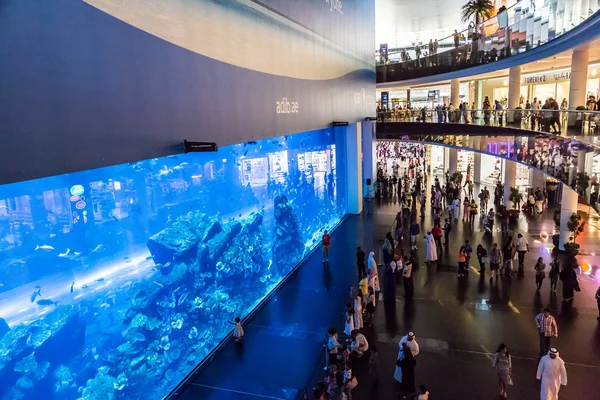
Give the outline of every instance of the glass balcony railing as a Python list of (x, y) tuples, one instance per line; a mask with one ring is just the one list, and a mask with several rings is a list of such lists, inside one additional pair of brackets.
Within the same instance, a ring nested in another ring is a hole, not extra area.
[[(432, 135), (415, 133), (407, 134), (400, 129), (397, 138), (403, 140), (420, 141), (467, 148), (477, 151), (492, 154), (521, 163), (539, 170), (574, 189), (583, 199), (588, 204), (598, 211), (598, 198), (600, 190), (600, 147), (592, 143), (589, 136), (582, 136), (587, 142), (582, 141), (579, 137), (567, 137), (544, 132), (524, 131), (522, 135), (511, 135), (507, 129), (507, 135), (497, 136), (486, 136), (483, 132), (473, 135)], [(379, 122), (422, 122), (421, 115), (412, 120), (412, 115), (401, 116), (392, 118), (379, 113)], [(491, 114), (485, 121), (489, 120), (489, 125), (504, 126), (499, 115), (494, 119)], [(428, 113), (425, 117), (425, 123), (437, 122), (437, 115), (430, 115), (435, 113)], [(483, 110), (468, 110), (477, 113), (485, 114)], [(450, 115), (458, 115), (453, 112), (449, 112), (448, 121), (450, 121)], [(475, 116), (476, 124), (480, 121)], [(394, 132), (392, 128), (386, 131)], [(385, 134), (390, 138), (390, 133)]]
[(415, 110), (400, 109), (396, 110), (378, 112), (378, 122), (422, 122), (468, 124), (513, 128), (547, 133), (564, 136), (592, 145), (600, 145), (600, 111), (579, 111), (532, 109), (484, 110), (480, 109), (454, 110), (433, 110), (423, 109)]
[(376, 54), (377, 70), (377, 82), (384, 82), (411, 79), (454, 71), (478, 65), (486, 64), (520, 54), (547, 43), (586, 21), (598, 11), (598, 1), (576, 0), (544, 1), (542, 6), (530, 0), (523, 0), (478, 25), (474, 24), (469, 28), (433, 42), (397, 49), (389, 50), (387, 55)]

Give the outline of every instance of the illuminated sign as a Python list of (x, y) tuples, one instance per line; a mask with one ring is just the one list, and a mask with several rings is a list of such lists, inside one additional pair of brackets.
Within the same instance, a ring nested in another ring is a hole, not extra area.
[(547, 82), (548, 78), (546, 74), (542, 74), (544, 75), (537, 75), (533, 76), (525, 77), (525, 83), (527, 84), (540, 83)]
[(387, 105), (389, 102), (389, 92), (381, 92), (381, 101), (382, 105), (387, 106)]
[(571, 77), (571, 72), (569, 71), (565, 71), (567, 72), (556, 73), (554, 74), (554, 78), (555, 80), (570, 79)]

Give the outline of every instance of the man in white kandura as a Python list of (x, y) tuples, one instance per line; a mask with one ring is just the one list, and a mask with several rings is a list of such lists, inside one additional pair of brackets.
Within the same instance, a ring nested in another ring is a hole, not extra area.
[(541, 381), (541, 391), (540, 400), (558, 400), (559, 391), (561, 386), (567, 386), (567, 375), (564, 361), (559, 357), (558, 352), (555, 348), (551, 348), (548, 353), (548, 354), (542, 357), (539, 363), (537, 371), (537, 379)]
[[(415, 358), (419, 353), (419, 346), (416, 340), (414, 332), (409, 332), (408, 334), (402, 337), (399, 343), (399, 348), (398, 359), (400, 359), (403, 355), (402, 347), (403, 343), (406, 343), (412, 354)], [(394, 375), (394, 379), (402, 384), (402, 370), (400, 367), (396, 366)]]

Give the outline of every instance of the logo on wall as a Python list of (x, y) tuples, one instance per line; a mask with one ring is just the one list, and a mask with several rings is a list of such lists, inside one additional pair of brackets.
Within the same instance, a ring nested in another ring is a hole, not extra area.
[(286, 98), (288, 97), (283, 97), (281, 101), (277, 101), (276, 104), (276, 113), (279, 114), (292, 114), (299, 113), (299, 103), (297, 102), (291, 101), (291, 102)]
[(342, 0), (325, 0), (326, 3), (330, 5), (330, 10), (331, 12), (335, 11), (339, 12), (339, 14), (343, 15), (343, 11), (342, 9), (343, 3), (342, 5)]

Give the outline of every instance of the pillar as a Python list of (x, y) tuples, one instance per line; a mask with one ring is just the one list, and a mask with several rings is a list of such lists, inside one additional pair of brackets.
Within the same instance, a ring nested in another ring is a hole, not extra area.
[[(521, 66), (514, 66), (509, 69), (508, 101), (507, 105), (508, 109), (516, 109), (519, 105), (520, 94), (521, 78)], [(507, 112), (507, 122), (514, 122), (514, 112)]]
[(504, 166), (504, 174), (503, 178), (504, 186), (504, 204), (507, 208), (511, 206), (510, 203), (510, 190), (511, 186), (516, 186), (516, 163), (508, 160), (503, 160)]
[(451, 94), (450, 98), (451, 104), (454, 108), (454, 109), (458, 109), (460, 102), (460, 84), (459, 79), (452, 79), (451, 82)]
[[(586, 101), (587, 81), (589, 56), (589, 52), (587, 46), (580, 46), (573, 50), (572, 56), (570, 85), (568, 105), (569, 105), (569, 110), (574, 110), (579, 106), (585, 106)], [(570, 125), (575, 121), (570, 119), (568, 124)]]
[[(363, 191), (364, 197), (370, 198), (374, 196), (374, 191), (377, 174), (377, 166), (375, 134), (375, 124), (371, 121), (362, 122), (362, 145), (363, 167)], [(370, 179), (371, 185), (367, 185), (367, 180)]]
[(483, 100), (483, 82), (482, 80), (478, 80), (477, 82), (476, 80), (476, 85), (475, 96), (476, 94), (475, 107), (476, 109), (480, 109), (482, 108)]
[(567, 224), (572, 214), (577, 212), (578, 198), (578, 194), (568, 186), (562, 183), (562, 197), (561, 202), (560, 225), (559, 250), (564, 250), (564, 244), (570, 242), (571, 232), (567, 229)]
[(407, 90), (407, 106), (410, 105), (411, 101), (411, 92), (410, 88), (408, 89)]
[(453, 148), (448, 148), (448, 161), (449, 159), (448, 167), (450, 171), (451, 175), (452, 174), (457, 171), (458, 167), (458, 156), (457, 149)]
[(346, 157), (346, 189), (347, 209), (349, 214), (361, 214), (363, 207), (362, 150), (362, 123), (359, 122), (345, 127), (346, 133), (345, 143)]
[(481, 153), (477, 152), (474, 152), (474, 171), (472, 171), (473, 181), (473, 182), (478, 183), (482, 182), (481, 181)]

